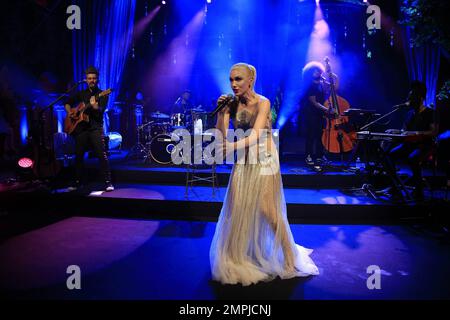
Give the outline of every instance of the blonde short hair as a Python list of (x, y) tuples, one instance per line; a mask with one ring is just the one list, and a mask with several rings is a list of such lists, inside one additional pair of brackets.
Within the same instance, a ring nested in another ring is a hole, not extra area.
[(256, 81), (256, 76), (257, 76), (256, 72), (256, 68), (252, 65), (245, 63), (240, 62), (233, 65), (230, 70), (232, 70), (238, 68), (243, 68), (247, 69), (253, 79), (252, 84), (252, 90)]

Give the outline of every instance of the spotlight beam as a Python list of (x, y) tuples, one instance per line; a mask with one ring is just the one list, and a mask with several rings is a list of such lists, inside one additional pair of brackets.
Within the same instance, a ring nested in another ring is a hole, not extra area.
[(133, 41), (139, 40), (145, 30), (149, 24), (155, 17), (158, 13), (162, 7), (159, 5), (153, 9), (148, 15), (144, 17), (135, 24), (134, 28)]
[[(155, 103), (160, 106), (169, 106), (174, 102), (172, 101), (174, 93), (183, 89), (188, 85), (191, 74), (191, 69), (196, 56), (198, 44), (199, 35), (202, 29), (204, 18), (204, 12), (202, 7), (196, 14), (177, 37), (172, 40), (167, 50), (159, 56), (146, 76), (148, 86), (145, 91), (149, 95), (154, 98)], [(191, 39), (187, 47), (186, 43), (187, 38)], [(171, 71), (167, 75), (167, 70)]]

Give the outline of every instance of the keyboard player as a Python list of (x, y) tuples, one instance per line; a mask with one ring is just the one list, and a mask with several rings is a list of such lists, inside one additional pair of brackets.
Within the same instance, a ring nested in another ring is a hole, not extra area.
[[(414, 188), (412, 195), (415, 199), (423, 199), (422, 164), (431, 154), (433, 147), (433, 138), (437, 132), (434, 109), (424, 105), (427, 89), (424, 83), (415, 80), (411, 84), (411, 89), (408, 96), (408, 102), (404, 104), (411, 110), (408, 113), (403, 125), (403, 131), (406, 133), (414, 131), (419, 132), (420, 139), (407, 140), (392, 147), (389, 152), (389, 157), (392, 162), (393, 168), (398, 160), (406, 160), (412, 171), (412, 175), (410, 183)], [(390, 192), (399, 192), (393, 188)]]

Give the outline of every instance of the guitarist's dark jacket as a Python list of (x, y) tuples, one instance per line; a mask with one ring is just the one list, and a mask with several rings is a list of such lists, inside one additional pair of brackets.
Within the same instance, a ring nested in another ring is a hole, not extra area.
[(77, 128), (77, 132), (81, 129), (86, 129), (90, 130), (101, 129), (103, 130), (103, 115), (107, 105), (108, 97), (106, 96), (101, 97), (98, 99), (99, 107), (97, 110), (93, 109), (90, 105), (90, 98), (95, 95), (100, 93), (102, 90), (97, 87), (91, 91), (89, 88), (78, 92), (70, 97), (66, 102), (68, 104), (72, 107), (76, 107), (79, 103), (84, 102), (87, 108), (86, 109), (85, 114), (89, 115), (89, 123), (84, 122), (79, 124), (82, 128)]

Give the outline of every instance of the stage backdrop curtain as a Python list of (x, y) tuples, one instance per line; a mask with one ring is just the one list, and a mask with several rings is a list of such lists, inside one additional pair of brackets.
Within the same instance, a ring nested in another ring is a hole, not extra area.
[[(114, 109), (114, 102), (120, 90), (122, 72), (124, 68), (131, 43), (133, 31), (136, 0), (93, 1), (85, 0), (80, 0), (73, 3), (80, 6), (82, 23), (81, 30), (73, 30), (73, 63), (74, 81), (79, 81), (84, 75), (83, 73), (85, 68), (90, 65), (96, 66), (100, 70), (99, 83), (102, 89), (112, 88), (113, 92), (110, 96), (108, 106), (108, 110)], [(105, 111), (105, 131), (109, 132), (109, 122), (108, 113)]]
[(429, 44), (418, 47), (413, 47), (410, 45), (413, 35), (410, 28), (406, 27), (403, 33), (404, 35), (404, 44), (406, 60), (410, 80), (419, 80), (425, 82), (427, 89), (427, 94), (425, 104), (428, 105), (435, 104), (439, 69), (440, 61), (440, 50), (438, 46), (434, 44)]

